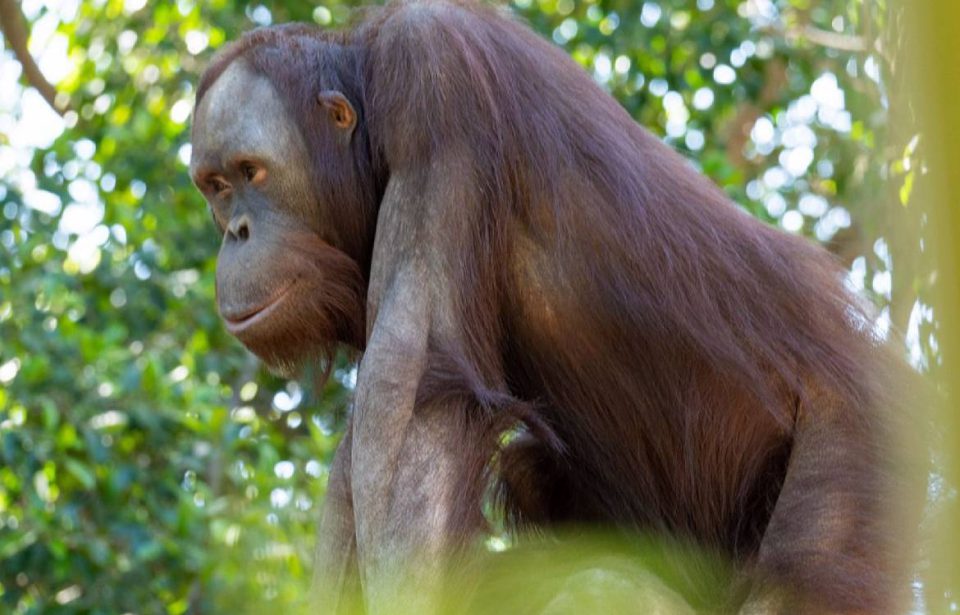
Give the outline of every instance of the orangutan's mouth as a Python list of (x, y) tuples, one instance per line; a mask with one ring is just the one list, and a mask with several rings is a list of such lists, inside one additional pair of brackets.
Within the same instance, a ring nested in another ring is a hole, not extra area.
[(237, 336), (258, 323), (268, 318), (284, 301), (294, 286), (295, 282), (291, 282), (283, 288), (265, 303), (252, 309), (243, 312), (237, 315), (229, 314), (221, 314), (225, 323), (227, 329), (232, 335)]

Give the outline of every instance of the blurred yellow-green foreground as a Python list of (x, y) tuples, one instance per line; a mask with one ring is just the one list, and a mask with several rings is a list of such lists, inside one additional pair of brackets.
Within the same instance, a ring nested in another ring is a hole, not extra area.
[[(0, 613), (184, 613), (286, 612), (302, 596), (309, 577), (315, 520), (354, 380), (353, 367), (343, 362), (324, 391), (272, 377), (221, 328), (214, 309), (213, 278), (217, 234), (187, 176), (188, 128), (196, 79), (214, 49), (255, 25), (298, 20), (333, 26), (347, 21), (351, 3), (104, 0), (0, 0), (0, 438)], [(913, 366), (937, 379), (939, 408), (926, 455), (933, 461), (914, 607), (928, 613), (956, 612), (960, 598), (957, 487), (958, 416), (948, 394), (958, 373), (960, 185), (960, 4), (946, 0), (513, 0), (513, 10), (566, 50), (645, 125), (687, 155), (754, 216), (826, 244), (849, 269), (849, 283), (880, 306), (877, 330), (893, 337)], [(579, 582), (587, 596), (601, 581), (587, 574)], [(493, 593), (483, 603), (496, 613), (499, 597)]]

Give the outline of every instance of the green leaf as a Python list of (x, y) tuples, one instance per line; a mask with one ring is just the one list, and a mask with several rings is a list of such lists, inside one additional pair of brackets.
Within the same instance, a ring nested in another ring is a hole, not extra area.
[(96, 479), (94, 474), (87, 466), (72, 458), (68, 458), (63, 463), (68, 472), (86, 489), (92, 489), (96, 483)]

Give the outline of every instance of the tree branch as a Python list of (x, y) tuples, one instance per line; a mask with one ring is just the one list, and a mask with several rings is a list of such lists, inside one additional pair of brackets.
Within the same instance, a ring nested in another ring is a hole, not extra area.
[(870, 50), (870, 42), (866, 37), (855, 35), (838, 33), (818, 28), (809, 24), (804, 25), (788, 26), (778, 25), (761, 28), (760, 32), (776, 37), (780, 37), (790, 42), (794, 42), (798, 40), (804, 40), (816, 45), (841, 51), (852, 52), (865, 52)]
[(837, 33), (826, 30), (820, 29), (810, 25), (807, 25), (797, 31), (789, 30), (786, 33), (787, 37), (794, 36), (798, 36), (818, 45), (843, 51), (854, 52), (863, 52), (868, 50), (869, 45), (865, 38), (860, 36)]
[(750, 132), (757, 120), (780, 97), (787, 82), (787, 73), (785, 63), (778, 59), (773, 59), (765, 65), (763, 87), (755, 100), (741, 105), (737, 114), (728, 125), (726, 150), (728, 158), (736, 167), (743, 170), (750, 165), (744, 154), (744, 149), (749, 139)]
[(45, 77), (29, 52), (27, 23), (16, 0), (0, 0), (0, 28), (15, 56), (21, 65), (28, 84), (35, 88), (49, 105), (58, 113), (62, 115), (68, 110), (69, 106), (62, 96), (58, 101), (58, 94), (56, 89)]

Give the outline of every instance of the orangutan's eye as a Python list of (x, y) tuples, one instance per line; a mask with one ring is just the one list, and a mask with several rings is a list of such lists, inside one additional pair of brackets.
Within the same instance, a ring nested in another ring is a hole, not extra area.
[(250, 162), (243, 162), (240, 166), (241, 174), (248, 183), (260, 183), (266, 178), (266, 170), (262, 167)]
[(212, 176), (207, 179), (206, 183), (208, 190), (218, 196), (225, 192), (231, 188), (230, 184), (220, 176)]

